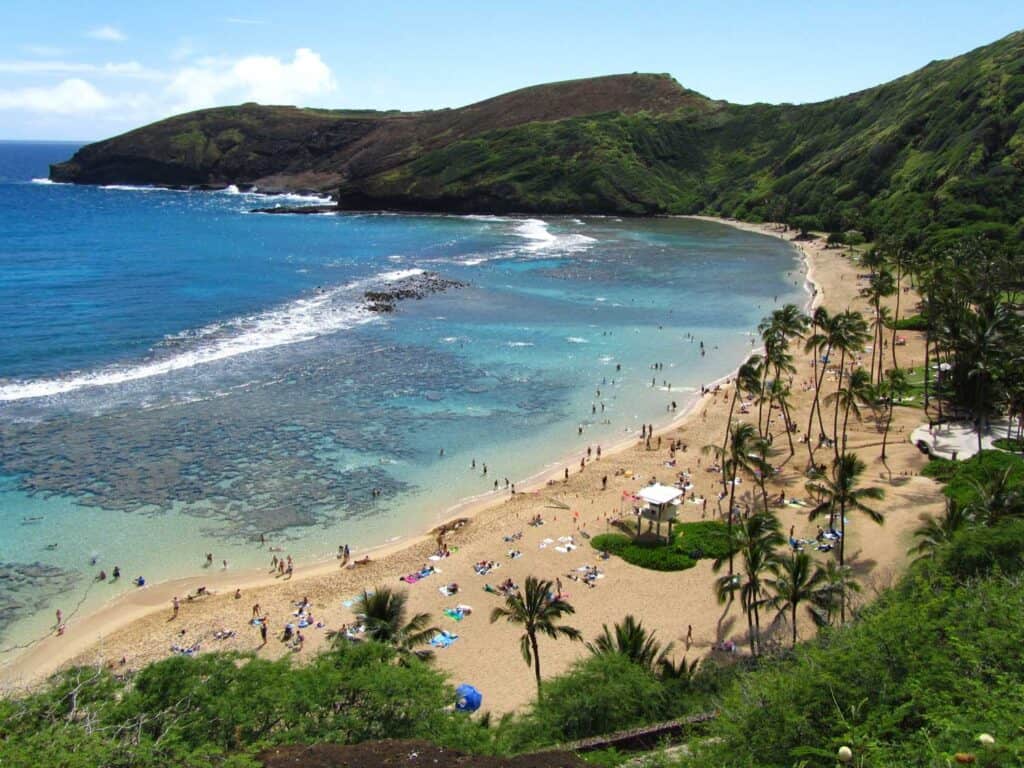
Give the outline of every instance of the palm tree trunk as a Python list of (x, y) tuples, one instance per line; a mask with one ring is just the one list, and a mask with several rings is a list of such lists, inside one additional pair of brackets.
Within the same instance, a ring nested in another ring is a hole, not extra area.
[[(845, 566), (845, 543), (846, 539), (845, 532), (845, 497), (840, 502), (840, 535), (839, 554), (840, 570)], [(841, 623), (845, 623), (845, 582), (840, 589), (840, 599), (841, 597), (840, 607)]]
[(538, 644), (535, 632), (531, 631), (528, 634), (533, 653), (535, 675), (537, 688), (538, 700), (541, 698), (541, 675)]
[(734, 574), (734, 560), (733, 533), (733, 507), (736, 482), (735, 484), (736, 477), (735, 462), (733, 462), (733, 469), (730, 486), (727, 514), (727, 519), (728, 535), (730, 544), (729, 563), (729, 573), (730, 579)]
[[(835, 457), (837, 461), (839, 457), (839, 440), (838, 423), (840, 399), (837, 395), (834, 412), (833, 435)], [(845, 372), (845, 347), (841, 351), (841, 356), (839, 370), (839, 377), (837, 385), (837, 393), (841, 390), (843, 377)]]
[[(728, 442), (735, 406), (738, 399), (740, 386), (738, 377), (735, 381), (734, 395), (731, 402), (726, 424), (725, 437), (723, 441), (722, 454), (724, 460), (728, 447)], [(723, 491), (725, 491), (726, 482), (726, 476), (724, 471), (722, 472), (723, 480)]]
[(754, 643), (754, 606), (749, 603), (746, 606), (746, 634), (750, 638), (751, 644), (751, 655), (755, 656), (758, 654), (758, 650)]
[(797, 602), (793, 601), (791, 604), (791, 613), (792, 635), (792, 645), (794, 649), (797, 641)]
[(765, 433), (761, 427), (763, 411), (764, 399), (766, 388), (767, 377), (769, 372), (768, 355), (768, 348), (766, 344), (764, 359), (764, 372), (762, 378), (760, 389), (758, 407), (758, 427), (759, 435), (763, 438)]
[[(812, 467), (815, 463), (814, 450), (814, 446), (817, 442), (812, 439), (812, 433), (815, 413), (817, 412), (819, 425), (819, 433), (824, 435), (825, 431), (820, 408), (820, 391), (824, 376), (827, 370), (827, 362), (823, 362), (819, 374), (817, 367), (818, 354), (816, 350), (814, 359), (815, 371), (815, 391), (808, 420), (807, 432), (809, 456)], [(831, 345), (828, 345), (823, 357), (826, 361), (831, 351)]]
[(783, 415), (790, 452), (790, 458), (795, 457), (795, 448), (792, 436), (792, 423), (789, 412), (788, 406), (784, 400), (780, 400), (780, 409)]
[(893, 414), (895, 405), (894, 394), (890, 392), (889, 397), (889, 401), (888, 414), (885, 427), (883, 434), (883, 439), (881, 451), (881, 460), (884, 462), (886, 458), (886, 454), (887, 440), (893, 418)]
[(893, 324), (891, 338), (891, 348), (893, 368), (898, 369), (896, 353), (897, 324), (899, 319), (901, 284), (902, 273), (901, 270), (902, 263), (897, 258), (896, 296), (896, 302), (893, 317)]

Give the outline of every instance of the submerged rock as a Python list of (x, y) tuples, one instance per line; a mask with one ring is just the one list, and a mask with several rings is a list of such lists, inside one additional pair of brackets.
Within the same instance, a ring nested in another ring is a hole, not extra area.
[(443, 277), (433, 272), (424, 272), (392, 283), (386, 288), (367, 291), (363, 295), (367, 302), (367, 309), (373, 312), (386, 313), (394, 311), (397, 301), (409, 299), (421, 299), (428, 295), (445, 291), (451, 288), (458, 288), (465, 287), (467, 283)]

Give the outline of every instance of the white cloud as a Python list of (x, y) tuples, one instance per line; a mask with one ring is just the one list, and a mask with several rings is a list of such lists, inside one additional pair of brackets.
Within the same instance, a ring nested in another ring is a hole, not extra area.
[(51, 113), (65, 115), (94, 113), (102, 111), (112, 106), (112, 101), (90, 83), (78, 78), (69, 78), (52, 87), (40, 87), (11, 90), (0, 90), (0, 111), (4, 109), (43, 113)]
[(115, 42), (120, 42), (126, 39), (125, 35), (116, 27), (109, 25), (102, 25), (104, 26), (95, 27), (89, 30), (87, 34), (91, 38), (99, 40)]
[(0, 74), (57, 74), (88, 73), (118, 77), (151, 80), (166, 80), (171, 77), (166, 73), (147, 68), (135, 61), (117, 62), (108, 62), (102, 65), (54, 60), (15, 60), (11, 61), (0, 61)]
[(66, 54), (63, 49), (51, 46), (41, 45), (23, 45), (19, 48), (30, 55), (47, 58), (57, 58)]
[[(235, 59), (224, 57), (198, 59), (185, 66), (164, 70), (150, 69), (135, 61), (112, 62), (97, 64), (56, 60), (30, 60), (0, 61), (0, 78), (6, 75), (14, 81), (5, 88), (0, 80), (0, 112), (24, 114), (23, 122), (31, 123), (30, 115), (48, 115), (48, 120), (81, 123), (81, 116), (90, 116), (94, 131), (121, 130), (183, 112), (201, 108), (250, 101), (272, 104), (323, 105), (323, 98), (337, 88), (334, 76), (319, 54), (307, 48), (300, 48), (289, 58), (255, 55)], [(24, 79), (52, 77), (52, 82), (41, 86), (22, 87)]]
[(296, 49), (291, 62), (268, 56), (250, 56), (234, 61), (218, 59), (204, 59), (177, 72), (167, 90), (177, 100), (176, 109), (182, 111), (220, 104), (242, 101), (254, 101), (277, 104), (300, 104), (332, 91), (337, 87), (330, 69), (323, 61), (319, 54), (307, 48)]

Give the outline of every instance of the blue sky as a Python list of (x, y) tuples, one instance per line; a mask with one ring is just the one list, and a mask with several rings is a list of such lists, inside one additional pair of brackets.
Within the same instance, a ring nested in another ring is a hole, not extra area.
[(1024, 27), (1024, 2), (770, 2), (556, 2), (433, 1), (315, 2), (84, 1), (4, 0), (0, 37), (0, 139), (98, 139), (188, 109), (250, 101), (330, 107), (418, 109), (462, 105), (529, 84), (630, 71), (668, 72), (684, 85), (712, 97), (743, 103), (816, 101), (884, 82), (938, 59), (957, 55)]

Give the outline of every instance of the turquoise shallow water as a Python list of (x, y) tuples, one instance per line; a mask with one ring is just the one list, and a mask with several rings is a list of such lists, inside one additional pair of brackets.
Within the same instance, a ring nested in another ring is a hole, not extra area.
[[(750, 335), (761, 317), (779, 303), (804, 300), (802, 268), (788, 244), (714, 224), (675, 220), (357, 215), (300, 217), (250, 214), (251, 208), (294, 201), (237, 194), (75, 187), (31, 182), (72, 148), (58, 145), (0, 145), (0, 325), (6, 330), (0, 360), (0, 646), (31, 636), (47, 624), (54, 605), (97, 604), (117, 588), (86, 591), (101, 566), (154, 580), (197, 572), (207, 550), (239, 567), (264, 563), (252, 541), (262, 533), (302, 560), (330, 556), (341, 542), (362, 549), (422, 530), (460, 499), (488, 492), (496, 479), (521, 480), (591, 445), (616, 443), (645, 422), (665, 421), (673, 399), (681, 409), (699, 387), (731, 371), (751, 347)], [(468, 287), (401, 304), (392, 316), (365, 312), (360, 295), (421, 269), (466, 282)]]

